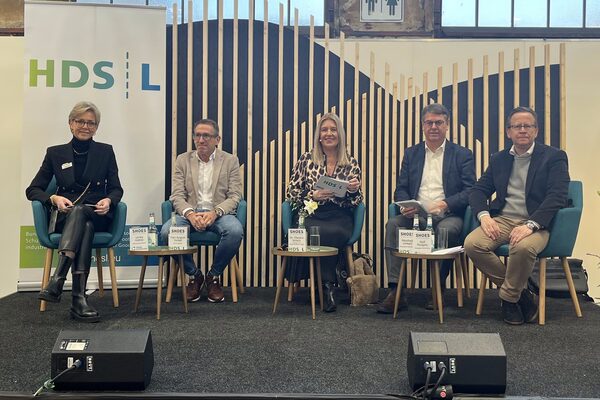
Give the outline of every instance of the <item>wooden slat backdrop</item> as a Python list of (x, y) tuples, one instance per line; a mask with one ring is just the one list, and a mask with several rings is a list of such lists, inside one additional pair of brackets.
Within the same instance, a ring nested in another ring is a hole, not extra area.
[[(549, 43), (543, 46), (543, 65), (536, 65), (536, 46), (529, 47), (527, 69), (521, 72), (521, 49), (514, 49), (513, 70), (506, 71), (504, 52), (481, 57), (481, 76), (474, 74), (476, 59), (472, 58), (451, 65), (449, 81), (445, 81), (443, 66), (434, 66), (417, 78), (400, 74), (396, 80), (391, 78), (388, 60), (376, 60), (374, 52), (369, 52), (369, 74), (359, 72), (360, 45), (354, 42), (354, 57), (347, 57), (347, 43), (342, 33), (339, 39), (339, 54), (330, 51), (329, 25), (325, 24), (323, 47), (315, 42), (314, 19), (311, 15), (308, 38), (299, 34), (299, 11), (295, 8), (292, 28), (284, 26), (284, 6), (279, 5), (279, 23), (271, 37), (268, 19), (268, 0), (264, 0), (264, 20), (254, 23), (254, 0), (248, 0), (249, 14), (247, 34), (238, 24), (238, 0), (234, 0), (233, 47), (224, 46), (224, 32), (229, 22), (223, 19), (223, 4), (219, 2), (217, 31), (208, 30), (208, 0), (202, 0), (204, 10), (200, 29), (193, 29), (192, 16), (188, 15), (187, 48), (178, 48), (177, 5), (173, 4), (172, 69), (171, 163), (172, 169), (182, 138), (186, 149), (191, 149), (192, 115), (216, 119), (220, 125), (231, 118), (232, 132), (221, 132), (231, 136), (231, 151), (243, 161), (240, 168), (248, 210), (245, 239), (238, 255), (245, 286), (271, 286), (275, 284), (280, 260), (271, 255), (271, 248), (282, 243), (280, 208), (293, 166), (300, 154), (312, 148), (315, 124), (325, 110), (337, 111), (346, 128), (348, 151), (361, 162), (363, 191), (367, 210), (363, 233), (354, 250), (372, 255), (382, 284), (387, 286), (388, 279), (383, 260), (384, 227), (387, 220), (387, 206), (392, 199), (405, 148), (422, 141), (420, 113), (423, 106), (435, 101), (444, 102), (451, 111), (451, 124), (447, 139), (474, 150), (477, 176), (486, 168), (490, 153), (505, 148), (504, 115), (509, 108), (525, 103), (533, 107), (543, 107), (539, 122), (544, 142), (565, 148), (566, 143), (565, 44), (559, 44), (558, 93), (551, 90), (553, 77), (551, 59), (553, 48)], [(178, 115), (178, 68), (187, 68), (185, 122), (183, 130)], [(192, 64), (194, 38), (202, 34), (202, 68), (197, 68)], [(217, 96), (209, 96), (209, 65), (217, 65)], [(233, 76), (231, 86), (224, 74), (223, 59), (233, 55)], [(277, 64), (276, 90), (269, 86), (269, 62)], [(262, 69), (262, 91), (254, 92), (254, 71)], [(345, 62), (354, 63), (353, 79), (346, 85)], [(418, 285), (427, 285), (428, 277), (425, 270), (418, 270)], [(201, 252), (201, 263), (210, 265), (213, 251)], [(271, 115), (268, 98), (277, 98), (276, 119)], [(188, 63), (183, 66), (177, 62), (179, 51), (186, 51)], [(254, 31), (261, 23), (263, 40), (254, 42)], [(236, 61), (241, 53), (247, 53), (247, 65), (239, 65)], [(489, 65), (496, 58), (498, 74), (489, 74)], [(246, 98), (247, 113), (240, 115), (237, 108)], [(208, 54), (209, 43), (217, 42), (217, 54)], [(338, 96), (329, 96), (329, 83), (339, 89)], [(330, 63), (337, 56), (339, 70), (330, 70)], [(209, 115), (209, 102), (216, 103), (216, 115)], [(270, 39), (279, 41), (272, 52), (267, 49)], [(293, 81), (293, 91), (284, 91), (284, 83)], [(308, 97), (308, 103), (300, 105), (300, 93)], [(245, 135), (245, 148), (239, 148), (240, 135)], [(258, 150), (253, 144), (254, 135), (260, 135)], [(254, 117), (253, 102), (263, 112)], [(558, 104), (559, 116), (553, 116), (552, 105)], [(466, 72), (466, 81), (459, 81), (459, 71)], [(383, 82), (375, 82), (375, 75), (383, 75)], [(196, 114), (193, 107), (200, 101), (201, 107)], [(193, 0), (188, 0), (188, 9), (193, 11)], [(191, 84), (201, 79), (201, 89)], [(306, 58), (310, 69), (302, 71)], [(248, 87), (238, 85), (241, 76)], [(225, 109), (223, 104), (233, 104), (232, 110)], [(255, 51), (263, 57), (255, 62)], [(254, 119), (262, 128), (256, 131)], [(239, 117), (247, 119), (245, 128)], [(316, 82), (323, 82), (324, 87), (316, 87)], [(544, 90), (536, 90), (536, 81)], [(552, 127), (559, 135), (551, 135)], [(471, 276), (477, 277), (471, 266)], [(223, 281), (228, 284), (227, 273)]]

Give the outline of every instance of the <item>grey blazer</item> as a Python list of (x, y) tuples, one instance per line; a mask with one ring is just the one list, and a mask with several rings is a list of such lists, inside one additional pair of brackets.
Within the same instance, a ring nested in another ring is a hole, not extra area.
[[(238, 158), (231, 154), (223, 151), (217, 148), (215, 154), (211, 187), (214, 206), (222, 209), (225, 214), (235, 214), (239, 202), (242, 198), (242, 189)], [(177, 213), (182, 215), (183, 210), (189, 208), (196, 209), (198, 201), (198, 161), (194, 153), (197, 151), (193, 150), (179, 155), (176, 160), (175, 169), (172, 179), (172, 192), (170, 199)]]

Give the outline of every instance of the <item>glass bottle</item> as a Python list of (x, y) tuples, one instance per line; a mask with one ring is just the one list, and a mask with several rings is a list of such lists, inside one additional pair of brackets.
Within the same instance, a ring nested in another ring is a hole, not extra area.
[(154, 213), (150, 213), (149, 216), (148, 237), (148, 246), (151, 247), (156, 247), (158, 244), (158, 233), (155, 221), (155, 217)]
[(420, 230), (419, 223), (419, 216), (418, 212), (414, 214), (413, 221), (413, 230)]
[(431, 234), (431, 246), (432, 252), (435, 248), (435, 236), (432, 221), (432, 216), (433, 215), (429, 214), (427, 216), (427, 222), (426, 231), (429, 231)]

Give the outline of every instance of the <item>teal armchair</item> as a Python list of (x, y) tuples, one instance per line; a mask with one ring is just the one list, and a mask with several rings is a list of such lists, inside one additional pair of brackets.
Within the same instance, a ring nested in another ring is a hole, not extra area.
[[(239, 281), (240, 292), (245, 294), (242, 272), (238, 264), (236, 257), (234, 257), (229, 264), (230, 278), (230, 283), (232, 291), (232, 301), (237, 304), (238, 298), (237, 287)], [(189, 236), (190, 245), (197, 245), (199, 250), (201, 246), (217, 246), (221, 238), (215, 233), (207, 231), (200, 232), (192, 230)], [(245, 230), (246, 225), (247, 207), (246, 201), (242, 199), (238, 204), (236, 216)], [(171, 201), (168, 200), (163, 202), (161, 206), (162, 220), (163, 224), (170, 219), (173, 211), (173, 207)]]
[[(99, 291), (100, 296), (104, 297), (103, 276), (101, 251), (102, 247), (107, 249), (111, 282), (113, 303), (114, 307), (119, 307), (114, 247), (122, 238), (124, 233), (126, 220), (127, 208), (125, 202), (119, 202), (115, 208), (112, 223), (107, 232), (96, 232), (93, 239), (92, 248), (96, 249), (96, 257)], [(46, 254), (43, 272), (42, 287), (45, 287), (49, 280), (53, 258), (54, 250), (58, 249), (61, 237), (61, 233), (56, 233), (48, 234), (48, 219), (49, 211), (45, 205), (39, 201), (31, 201), (33, 213), (34, 227), (40, 244), (46, 248)], [(52, 194), (56, 192), (56, 183), (54, 177), (46, 190), (47, 193)], [(46, 307), (46, 302), (42, 300), (40, 306), (40, 311), (45, 311)]]

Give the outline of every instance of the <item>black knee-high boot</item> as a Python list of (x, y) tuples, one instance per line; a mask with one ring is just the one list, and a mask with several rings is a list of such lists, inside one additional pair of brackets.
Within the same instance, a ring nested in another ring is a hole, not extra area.
[(323, 295), (324, 299), (323, 310), (325, 312), (335, 312), (337, 308), (334, 295), (335, 291), (335, 287), (333, 282), (327, 282), (323, 284), (323, 290), (324, 288)]
[(57, 268), (45, 288), (41, 290), (38, 296), (39, 299), (55, 303), (59, 302), (62, 293), (65, 280), (73, 260), (65, 255), (60, 255)]
[(84, 322), (88, 322), (92, 323), (100, 320), (99, 314), (92, 306), (87, 303), (87, 298), (85, 292), (89, 273), (80, 273), (78, 272), (73, 275), (72, 302), (72, 306), (70, 312), (71, 316), (75, 319)]

